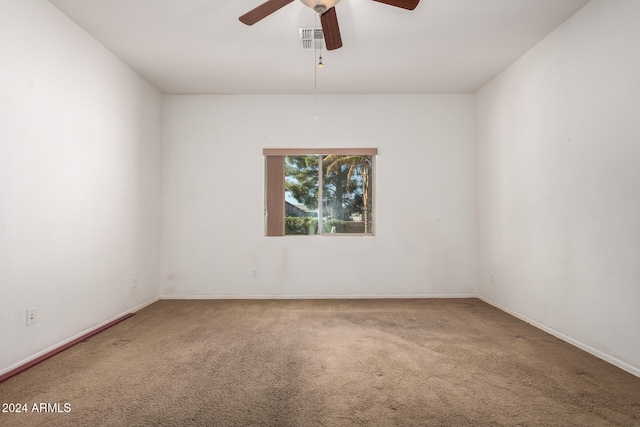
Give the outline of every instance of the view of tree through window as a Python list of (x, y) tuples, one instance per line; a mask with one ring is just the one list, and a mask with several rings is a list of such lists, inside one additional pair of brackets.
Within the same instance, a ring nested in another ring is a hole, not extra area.
[(285, 156), (285, 235), (306, 234), (319, 234), (318, 218), (321, 222), (321, 234), (372, 234), (372, 191), (373, 155), (336, 155), (311, 155)]

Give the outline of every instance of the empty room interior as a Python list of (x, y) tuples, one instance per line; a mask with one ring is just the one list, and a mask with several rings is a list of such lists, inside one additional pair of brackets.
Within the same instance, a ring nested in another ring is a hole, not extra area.
[(0, 0), (0, 393), (1, 425), (640, 425), (640, 0), (305, 0), (233, 0)]

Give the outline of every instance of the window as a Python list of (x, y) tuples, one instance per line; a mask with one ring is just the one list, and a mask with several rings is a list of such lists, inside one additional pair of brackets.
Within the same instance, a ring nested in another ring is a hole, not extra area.
[(373, 235), (374, 227), (374, 172), (377, 149), (264, 149), (265, 161), (265, 227), (267, 236), (302, 235)]

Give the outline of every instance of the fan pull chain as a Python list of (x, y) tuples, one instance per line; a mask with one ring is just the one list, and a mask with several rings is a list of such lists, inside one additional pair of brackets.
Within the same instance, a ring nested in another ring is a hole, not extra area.
[[(314, 122), (317, 122), (318, 117), (317, 116), (317, 68), (315, 65), (315, 54), (314, 56)], [(314, 35), (312, 38), (314, 45), (314, 49), (315, 47), (314, 53), (317, 54), (318, 48), (317, 50), (315, 39), (315, 29), (317, 28), (318, 22), (318, 14), (315, 14), (314, 23), (314, 29), (313, 33)]]
[[(314, 122), (317, 122), (317, 71), (317, 67), (314, 66)], [(316, 48), (316, 52), (317, 54), (317, 50)], [(314, 60), (315, 62), (315, 57)]]

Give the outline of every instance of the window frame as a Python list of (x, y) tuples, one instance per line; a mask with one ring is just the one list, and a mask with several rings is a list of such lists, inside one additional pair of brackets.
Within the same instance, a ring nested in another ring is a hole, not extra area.
[[(322, 203), (318, 202), (318, 232), (313, 236), (345, 236), (374, 237), (376, 233), (376, 159), (378, 152), (378, 148), (263, 148), (263, 154), (265, 163), (264, 196), (264, 229), (266, 237), (302, 236), (285, 234), (284, 220), (285, 216), (285, 193), (284, 186), (285, 178), (284, 169), (285, 157), (311, 155), (323, 156), (332, 155), (368, 155), (372, 156), (371, 179), (371, 229), (369, 233), (324, 233), (322, 225)], [(318, 200), (322, 200), (322, 190), (323, 173), (322, 162), (319, 161)]]

